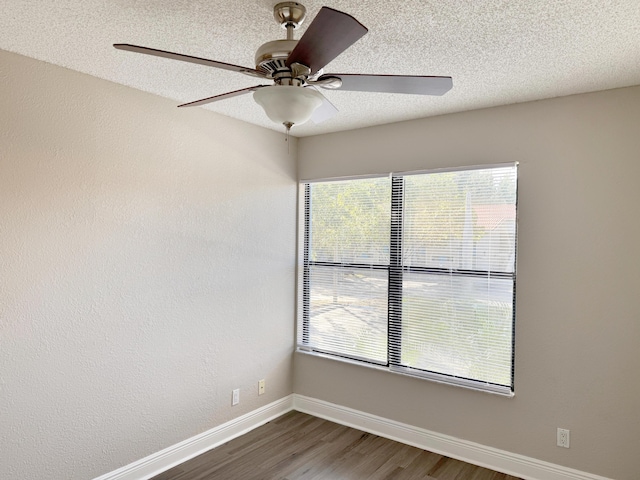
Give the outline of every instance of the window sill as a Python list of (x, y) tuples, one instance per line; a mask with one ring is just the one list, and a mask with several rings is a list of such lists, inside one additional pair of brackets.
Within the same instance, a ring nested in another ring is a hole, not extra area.
[(377, 370), (380, 371), (428, 381), (492, 394), (510, 398), (514, 398), (515, 394), (510, 388), (502, 386), (475, 381), (429, 372), (418, 372), (408, 368), (398, 367), (390, 367), (346, 358), (306, 349), (303, 347), (297, 347), (296, 352), (302, 354), (331, 360)]

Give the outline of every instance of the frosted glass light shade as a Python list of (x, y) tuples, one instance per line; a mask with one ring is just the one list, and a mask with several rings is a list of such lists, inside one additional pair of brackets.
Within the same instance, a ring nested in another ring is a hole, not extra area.
[(269, 118), (276, 123), (291, 124), (299, 125), (304, 123), (310, 119), (313, 113), (323, 102), (323, 96), (314, 89), (288, 85), (274, 85), (257, 89), (253, 94), (255, 101), (262, 107)]

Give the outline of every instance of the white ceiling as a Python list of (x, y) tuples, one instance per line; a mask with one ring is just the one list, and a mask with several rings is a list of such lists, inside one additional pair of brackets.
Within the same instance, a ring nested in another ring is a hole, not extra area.
[[(292, 135), (306, 136), (447, 113), (640, 84), (640, 0), (405, 0), (400, 2), (341, 0), (302, 0), (307, 9), (307, 20), (295, 34), (298, 39), (323, 4), (351, 14), (369, 29), (369, 33), (327, 66), (324, 72), (453, 76), (454, 89), (440, 97), (333, 91), (322, 91), (340, 111), (336, 117), (317, 126), (310, 122), (293, 128)], [(267, 41), (284, 38), (285, 33), (273, 19), (272, 9), (277, 0), (226, 1), (222, 0), (4, 0), (0, 2), (0, 48), (160, 95), (182, 103), (262, 83), (256, 78), (202, 66), (115, 50), (112, 43), (129, 43), (252, 67), (256, 49)], [(200, 107), (282, 132), (283, 126), (271, 123), (249, 94)]]

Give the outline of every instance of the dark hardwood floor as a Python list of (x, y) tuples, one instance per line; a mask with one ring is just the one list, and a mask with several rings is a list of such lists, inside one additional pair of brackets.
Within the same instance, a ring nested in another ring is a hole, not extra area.
[(522, 480), (514, 477), (469, 464), (305, 414), (293, 411), (227, 443), (156, 476), (153, 480), (202, 480), (206, 479), (227, 480), (386, 480), (405, 480), (424, 479), (447, 480)]

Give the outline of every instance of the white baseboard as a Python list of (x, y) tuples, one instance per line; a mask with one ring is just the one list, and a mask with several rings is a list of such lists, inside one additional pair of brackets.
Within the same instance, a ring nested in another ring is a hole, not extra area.
[(305, 413), (410, 445), (436, 453), (528, 480), (613, 480), (607, 478), (494, 448), (405, 424), (320, 400), (296, 394), (293, 395), (293, 409)]
[(123, 467), (96, 478), (93, 480), (146, 480), (188, 460), (250, 431), (292, 410), (293, 406), (293, 394), (223, 424)]
[(413, 426), (309, 397), (293, 394), (230, 421), (123, 467), (96, 478), (93, 480), (146, 480), (188, 460), (250, 431), (290, 411), (295, 410), (397, 441), (423, 449), (528, 480), (613, 480), (607, 478), (475, 443)]

